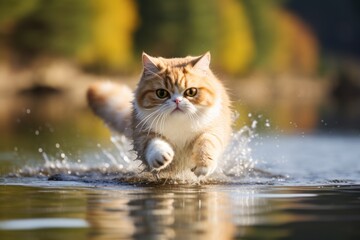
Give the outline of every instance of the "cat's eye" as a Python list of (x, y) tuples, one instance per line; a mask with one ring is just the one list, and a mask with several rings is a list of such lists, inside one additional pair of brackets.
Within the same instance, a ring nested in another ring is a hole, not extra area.
[(167, 91), (164, 89), (157, 89), (156, 92), (157, 97), (161, 99), (167, 98), (169, 95), (168, 91)]
[(198, 91), (197, 88), (191, 87), (193, 88), (188, 88), (184, 93), (184, 95), (190, 97), (194, 97), (196, 96)]

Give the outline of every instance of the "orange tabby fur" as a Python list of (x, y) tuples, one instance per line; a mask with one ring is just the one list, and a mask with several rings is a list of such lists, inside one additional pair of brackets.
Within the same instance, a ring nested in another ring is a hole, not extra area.
[(231, 132), (231, 114), (229, 97), (221, 82), (215, 77), (209, 67), (210, 61), (210, 52), (198, 57), (173, 58), (169, 59), (152, 57), (143, 53), (143, 73), (133, 97), (126, 86), (112, 83), (96, 83), (88, 89), (88, 101), (95, 113), (105, 120), (110, 126), (132, 138), (134, 147), (139, 159), (147, 166), (148, 170), (158, 172), (178, 173), (190, 169), (198, 176), (207, 176), (213, 172), (229, 140)]

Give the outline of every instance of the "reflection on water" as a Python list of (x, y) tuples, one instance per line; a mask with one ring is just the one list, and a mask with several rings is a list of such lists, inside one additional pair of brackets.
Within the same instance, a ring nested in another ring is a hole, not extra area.
[[(94, 228), (96, 239), (101, 239), (114, 238), (118, 237), (123, 238), (134, 236), (140, 238), (146, 237), (160, 239), (169, 239), (179, 236), (185, 239), (189, 238), (206, 239), (229, 239), (234, 235), (236, 230), (232, 220), (232, 212), (229, 206), (231, 205), (230, 200), (226, 193), (206, 191), (197, 188), (191, 189), (174, 188), (170, 189), (163, 188), (155, 189), (139, 193), (131, 192), (128, 194), (122, 194), (121, 197), (105, 201), (88, 199), (93, 202), (87, 216), (88, 220)], [(237, 203), (237, 212), (241, 212), (238, 220), (239, 224), (246, 224), (256, 221), (254, 216), (252, 216), (252, 210), (257, 204), (251, 198), (251, 194), (242, 201)]]
[(24, 219), (10, 220), (2, 222), (0, 222), (0, 229), (7, 230), (31, 230), (35, 229), (56, 228), (84, 228), (88, 227), (88, 226), (87, 222), (81, 219), (63, 218), (42, 218), (38, 219)]
[[(64, 187), (61, 182), (53, 182), (48, 186), (43, 182), (37, 187), (30, 187), (4, 184), (0, 188), (0, 194), (5, 197), (0, 198), (0, 234), (2, 239), (46, 239), (50, 236), (55, 236), (59, 239), (91, 239), (95, 240), (110, 239), (232, 239), (236, 238), (257, 239), (277, 239), (290, 238), (297, 236), (300, 240), (313, 235), (317, 239), (348, 239), (359, 236), (360, 218), (357, 212), (360, 206), (359, 187), (344, 187), (340, 188), (328, 187), (319, 188), (313, 187), (299, 188), (283, 187), (221, 186), (159, 186), (137, 187), (117, 185), (103, 185), (96, 188), (90, 185), (81, 187)], [(41, 219), (62, 219), (64, 223), (71, 221), (82, 222), (86, 224), (70, 226), (62, 225), (53, 228), (47, 229), (46, 225), (19, 230), (6, 228), (13, 219), (26, 219), (41, 223)], [(19, 201), (19, 196), (28, 196)]]

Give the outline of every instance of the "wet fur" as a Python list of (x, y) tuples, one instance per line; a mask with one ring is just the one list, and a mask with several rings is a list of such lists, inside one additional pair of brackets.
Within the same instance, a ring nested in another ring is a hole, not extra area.
[[(171, 59), (152, 57), (143, 53), (143, 65), (144, 69), (136, 90), (132, 98), (128, 88), (123, 85), (111, 83), (97, 83), (91, 86), (88, 91), (88, 100), (92, 109), (112, 127), (118, 131), (124, 133), (133, 140), (134, 149), (149, 171), (173, 173), (178, 173), (190, 169), (198, 176), (207, 176), (214, 171), (221, 155), (229, 140), (231, 129), (231, 119), (230, 102), (226, 91), (222, 84), (213, 74), (209, 67), (210, 61), (210, 52), (198, 57), (175, 58)], [(169, 93), (169, 97), (164, 99), (159, 98), (156, 93), (156, 89), (164, 89)], [(193, 97), (186, 96), (185, 91), (190, 88), (197, 88), (197, 94)], [(132, 100), (132, 106), (129, 105)], [(179, 110), (175, 110), (177, 106)]]

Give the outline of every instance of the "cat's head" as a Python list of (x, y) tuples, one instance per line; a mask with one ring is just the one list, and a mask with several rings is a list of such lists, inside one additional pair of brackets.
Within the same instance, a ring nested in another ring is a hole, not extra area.
[(208, 51), (206, 54), (196, 57), (174, 58), (169, 59), (158, 57), (152, 57), (144, 53), (142, 57), (144, 70), (142, 76), (135, 93), (135, 107), (138, 113), (144, 118), (148, 117), (152, 119), (161, 115), (164, 120), (173, 119), (173, 118), (192, 121), (202, 122), (203, 118), (208, 118), (209, 111), (214, 110), (219, 104), (220, 91), (219, 82), (212, 73), (209, 67), (210, 63), (210, 54)]

